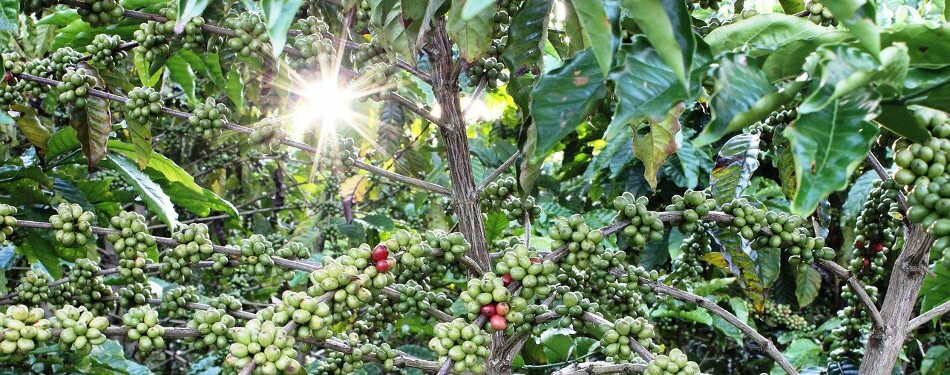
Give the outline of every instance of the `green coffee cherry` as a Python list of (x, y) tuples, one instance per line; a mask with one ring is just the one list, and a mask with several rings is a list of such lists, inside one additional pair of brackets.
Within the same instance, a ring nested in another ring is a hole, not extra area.
[(137, 87), (128, 93), (128, 98), (125, 103), (124, 108), (125, 115), (127, 120), (142, 124), (148, 124), (160, 114), (162, 110), (160, 94), (150, 87)]
[(118, 293), (119, 295), (119, 303), (120, 307), (127, 309), (132, 307), (148, 305), (149, 303), (148, 299), (153, 297), (151, 289), (147, 283), (135, 282), (121, 287)]
[(164, 316), (175, 319), (188, 317), (192, 309), (188, 307), (188, 304), (198, 302), (198, 297), (196, 289), (192, 286), (174, 288), (166, 291), (159, 306), (159, 312)]
[(194, 348), (199, 349), (216, 350), (226, 348), (230, 343), (230, 332), (236, 323), (235, 319), (224, 310), (214, 308), (206, 310), (201, 310), (195, 311), (193, 317), (186, 325), (187, 327), (197, 329), (201, 337), (190, 337), (185, 339), (186, 342), (192, 342)]
[[(665, 229), (662, 221), (660, 221), (656, 213), (648, 210), (646, 206), (649, 202), (647, 197), (636, 197), (631, 193), (625, 192), (620, 196), (616, 197), (612, 202), (614, 207), (618, 211), (617, 220), (624, 219), (629, 220), (630, 224), (623, 229), (622, 233), (629, 241), (632, 247), (637, 248), (641, 248), (650, 242), (662, 239), (663, 234)], [(688, 214), (684, 212), (684, 219), (686, 220)], [(702, 206), (697, 208), (702, 212)], [(700, 203), (696, 206), (704, 205), (704, 203)]]
[(245, 57), (259, 58), (269, 53), (269, 36), (267, 32), (267, 27), (259, 14), (243, 12), (237, 16), (226, 19), (225, 25), (235, 31), (235, 36), (228, 39), (227, 46), (234, 51), (240, 56)]
[[(210, 239), (207, 225), (202, 223), (193, 223), (175, 232), (171, 237), (179, 244), (166, 251), (162, 260), (161, 272), (164, 278), (174, 282), (183, 283), (192, 275), (191, 265), (211, 257), (213, 252), (213, 245)], [(216, 271), (222, 271), (229, 269), (227, 256), (223, 254), (213, 254), (220, 255), (212, 269)]]
[(72, 204), (61, 203), (56, 210), (57, 214), (52, 215), (49, 220), (55, 230), (55, 239), (61, 244), (66, 247), (82, 247), (94, 240), (94, 235), (92, 231), (92, 225), (95, 219), (95, 215), (89, 211), (84, 211), (80, 205), (74, 203)]
[(217, 103), (214, 99), (209, 97), (202, 103), (197, 104), (191, 116), (188, 120), (189, 124), (197, 128), (205, 139), (213, 139), (225, 126), (227, 122), (226, 116), (231, 111), (222, 103)]
[(166, 344), (163, 337), (165, 330), (159, 323), (159, 314), (149, 306), (143, 306), (130, 308), (122, 317), (123, 326), (130, 328), (127, 334), (127, 338), (132, 342), (136, 342), (138, 346), (138, 350), (147, 355), (153, 350), (161, 350), (165, 348)]
[(13, 216), (17, 214), (17, 208), (13, 206), (5, 204), (0, 204), (0, 244), (6, 242), (12, 235), (17, 224), (17, 219)]
[(647, 367), (643, 374), (652, 375), (663, 375), (667, 374), (674, 375), (696, 375), (701, 373), (698, 363), (688, 360), (687, 356), (678, 349), (672, 349), (668, 355), (658, 355), (648, 363)]
[(278, 152), (286, 135), (279, 120), (271, 118), (266, 118), (251, 132), (249, 139), (252, 144), (258, 145), (260, 152), (266, 154), (272, 154)]
[(122, 212), (109, 220), (112, 228), (119, 232), (107, 234), (107, 238), (113, 245), (113, 249), (119, 257), (119, 263), (117, 269), (119, 275), (124, 278), (133, 282), (144, 282), (146, 278), (145, 267), (150, 261), (147, 254), (147, 250), (155, 245), (155, 239), (148, 232), (144, 216), (135, 212)]
[(556, 264), (549, 260), (544, 260), (534, 251), (522, 244), (518, 244), (506, 250), (494, 268), (496, 273), (502, 275), (501, 277), (506, 286), (512, 282), (516, 281), (521, 283), (521, 289), (520, 296), (530, 301), (539, 298), (544, 298), (552, 293), (552, 285), (556, 284), (555, 272), (557, 268)]
[(467, 323), (464, 319), (458, 318), (450, 322), (437, 324), (434, 330), (435, 336), (428, 342), (428, 347), (439, 355), (439, 364), (445, 363), (449, 358), (453, 361), (452, 370), (456, 373), (462, 373), (466, 371), (479, 374), (485, 371), (485, 360), (489, 354), (488, 348), (490, 341), (490, 336), (476, 325)]
[(18, 301), (28, 306), (39, 306), (40, 303), (46, 301), (49, 297), (49, 289), (48, 284), (53, 281), (46, 273), (33, 270), (28, 270), (20, 280), (20, 284), (16, 287), (17, 297)]
[(88, 3), (89, 7), (82, 7), (76, 8), (82, 20), (90, 24), (94, 27), (99, 27), (108, 25), (118, 23), (123, 15), (124, 9), (117, 0), (93, 0)]
[(233, 328), (231, 332), (234, 343), (230, 344), (228, 348), (229, 353), (225, 359), (225, 364), (238, 371), (253, 361), (257, 364), (252, 374), (266, 375), (279, 373), (284, 374), (295, 374), (301, 371), (301, 366), (296, 359), (297, 353), (294, 347), (295, 340), (293, 336), (289, 335), (273, 322), (269, 320), (252, 319), (246, 323), (244, 327)]
[(40, 347), (51, 337), (50, 322), (44, 318), (44, 312), (42, 308), (29, 308), (23, 305), (10, 305), (0, 319), (0, 327), (3, 331), (2, 340), (0, 340), (0, 355), (6, 355), (21, 358), (35, 349)]
[(76, 307), (68, 305), (54, 311), (54, 319), (51, 327), (61, 329), (59, 337), (59, 347), (61, 352), (72, 352), (82, 356), (90, 355), (93, 346), (103, 344), (107, 339), (104, 333), (109, 326), (108, 318), (97, 316), (82, 306)]

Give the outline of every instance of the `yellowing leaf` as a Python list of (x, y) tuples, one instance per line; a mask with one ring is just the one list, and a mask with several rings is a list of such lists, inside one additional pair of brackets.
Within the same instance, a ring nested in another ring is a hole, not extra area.
[(634, 155), (644, 163), (644, 176), (653, 190), (657, 185), (657, 172), (669, 156), (677, 151), (676, 135), (680, 132), (679, 115), (684, 111), (684, 106), (680, 104), (672, 108), (665, 118), (659, 122), (648, 119), (647, 125), (638, 131), (634, 137)]

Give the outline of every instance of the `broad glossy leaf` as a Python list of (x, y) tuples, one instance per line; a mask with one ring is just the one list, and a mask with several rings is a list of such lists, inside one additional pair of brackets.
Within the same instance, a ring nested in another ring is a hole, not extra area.
[(945, 374), (950, 365), (950, 349), (943, 345), (936, 345), (938, 346), (933, 346), (928, 349), (921, 363), (921, 374), (926, 375), (936, 375)]
[(510, 80), (506, 88), (508, 93), (522, 110), (528, 112), (529, 108), (531, 90), (535, 82), (535, 77), (541, 73), (542, 63), (542, 52), (547, 35), (547, 23), (552, 5), (552, 1), (544, 0), (526, 0), (519, 11), (513, 16), (509, 29), (508, 45), (501, 57), (510, 71)]
[(691, 25), (691, 18), (684, 1), (674, 0), (622, 0), (621, 5), (626, 14), (635, 20), (640, 29), (646, 36), (664, 62), (669, 66), (678, 80), (685, 89), (689, 87), (687, 76), (692, 63), (697, 44)]
[(267, 29), (273, 49), (273, 54), (275, 57), (281, 54), (286, 43), (287, 32), (292, 24), (299, 9), (303, 4), (305, 0), (262, 0), (261, 4), (267, 24)]
[(703, 131), (693, 142), (698, 146), (702, 146), (715, 142), (727, 134), (740, 130), (744, 127), (752, 124), (755, 116), (751, 117), (745, 113), (760, 113), (764, 112), (766, 117), (771, 110), (765, 111), (759, 110), (767, 104), (777, 107), (776, 103), (782, 103), (778, 101), (770, 102), (762, 99), (776, 91), (752, 59), (746, 55), (729, 53), (723, 56), (713, 74), (715, 78), (714, 90), (710, 105), (712, 112), (712, 118)]
[(786, 198), (792, 198), (797, 194), (798, 182), (795, 172), (794, 154), (792, 153), (788, 139), (783, 134), (772, 134), (772, 140), (774, 152), (773, 163), (778, 170), (783, 194)]
[(77, 9), (61, 9), (46, 15), (37, 21), (36, 25), (45, 25), (66, 26), (79, 19), (80, 19)]
[(537, 158), (543, 157), (553, 150), (559, 141), (572, 132), (584, 121), (594, 106), (605, 95), (605, 83), (594, 54), (589, 48), (576, 55), (563, 66), (544, 75), (539, 81), (532, 94), (531, 111), (536, 127), (537, 145), (532, 157)]
[(822, 278), (820, 273), (816, 269), (809, 267), (803, 272), (801, 271), (797, 272), (796, 281), (796, 288), (795, 293), (800, 307), (804, 307), (810, 305), (818, 295), (820, 289)]
[(781, 47), (776, 50), (765, 55), (765, 60), (761, 67), (770, 81), (776, 81), (782, 79), (791, 79), (801, 74), (803, 65), (807, 57), (820, 46), (827, 44), (834, 44), (842, 42), (850, 38), (849, 33), (842, 31), (832, 31), (813, 38), (794, 41)]
[(582, 32), (585, 42), (593, 51), (601, 68), (603, 75), (606, 77), (610, 71), (612, 65), (613, 55), (612, 30), (605, 6), (603, 0), (571, 0), (582, 28)]
[(371, 7), (371, 25), (382, 43), (390, 49), (409, 61), (415, 61), (415, 50), (414, 46), (415, 40), (410, 38), (406, 31), (401, 1), (397, 0), (368, 0)]
[(882, 45), (886, 46), (898, 42), (906, 44), (911, 61), (913, 67), (943, 68), (950, 60), (950, 24), (944, 22), (938, 26), (928, 24), (914, 23), (905, 25), (898, 29), (882, 33), (881, 38)]
[(50, 130), (41, 123), (37, 115), (36, 110), (31, 107), (20, 105), (13, 105), (12, 109), (20, 113), (15, 119), (16, 124), (20, 130), (30, 143), (37, 147), (41, 152), (45, 152), (48, 146), (48, 141), (52, 134)]
[(782, 8), (786, 14), (792, 14), (800, 12), (804, 10), (805, 0), (779, 0), (780, 5), (781, 4)]
[(71, 152), (79, 150), (81, 147), (76, 130), (70, 126), (66, 128), (63, 128), (52, 134), (47, 143), (48, 147), (46, 155), (46, 159), (48, 162), (53, 160), (58, 156)]
[(612, 138), (620, 127), (641, 121), (647, 118), (658, 120), (664, 118), (672, 106), (688, 97), (685, 89), (677, 81), (671, 69), (662, 63), (662, 59), (642, 35), (633, 38), (632, 43), (621, 46), (619, 54), (620, 66), (611, 73), (610, 79), (615, 82), (617, 104), (614, 116), (604, 138)]
[(633, 144), (633, 153), (645, 166), (644, 176), (653, 190), (657, 188), (657, 172), (671, 154), (676, 153), (677, 147), (676, 137), (680, 130), (679, 117), (685, 107), (681, 104), (672, 108), (665, 118), (661, 121), (648, 120), (635, 134)]
[(180, 85), (190, 101), (194, 102), (196, 100), (195, 95), (195, 81), (196, 77), (191, 65), (181, 55), (176, 53), (168, 58), (165, 65), (168, 70), (169, 76), (172, 80)]
[(811, 63), (817, 64), (820, 80), (812, 92), (798, 108), (800, 114), (808, 113), (821, 110), (823, 106), (827, 105), (836, 99), (867, 85), (872, 79), (879, 64), (873, 57), (857, 48), (839, 45), (819, 49), (816, 54), (809, 58)]
[[(583, 36), (583, 30), (577, 10), (573, 7), (573, 2), (566, 1), (559, 4), (563, 4), (565, 12), (563, 38), (566, 43), (563, 48), (559, 48), (561, 44), (555, 47), (563, 60), (573, 57), (579, 52), (588, 47)], [(562, 42), (561, 38), (553, 38), (551, 42), (555, 41)]]
[[(726, 272), (737, 276), (744, 293), (751, 299), (756, 310), (761, 312), (764, 305), (764, 286), (757, 270), (757, 264), (752, 258), (758, 255), (750, 247), (748, 241), (743, 239), (737, 232), (730, 230), (719, 230), (714, 234), (713, 239), (720, 249), (719, 253), (726, 266), (724, 267), (720, 264), (712, 263)], [(706, 255), (716, 253), (712, 252)]]
[(490, 6), (485, 8), (480, 12), (468, 19), (463, 18), (462, 14), (464, 5), (464, 0), (453, 0), (452, 5), (447, 16), (447, 30), (449, 35), (458, 47), (461, 57), (468, 61), (473, 61), (477, 58), (483, 55), (491, 44), (493, 19), (496, 10), (496, 6)]
[(225, 88), (225, 93), (228, 98), (233, 104), (233, 108), (237, 108), (238, 112), (242, 114), (245, 110), (244, 103), (244, 80), (239, 72), (235, 69), (229, 71)]
[(739, 197), (745, 189), (749, 186), (752, 175), (759, 165), (758, 157), (759, 153), (760, 134), (741, 134), (735, 136), (725, 143), (718, 153), (715, 166), (711, 173), (710, 182), (712, 195), (720, 205)]
[(858, 41), (861, 46), (875, 57), (879, 55), (881, 47), (881, 42), (878, 28), (875, 22), (876, 16), (876, 11), (872, 2), (868, 0), (840, 0), (836, 1), (830, 1), (822, 4), (830, 9), (836, 19), (847, 28)]
[(135, 159), (136, 163), (140, 169), (144, 169), (151, 157), (152, 153), (152, 145), (151, 143), (152, 137), (149, 125), (140, 123), (135, 121), (126, 121), (127, 126), (130, 134), (130, 139), (135, 149)]
[(843, 98), (835, 100), (817, 112), (800, 114), (798, 119), (785, 129), (784, 134), (790, 141), (795, 160), (798, 191), (792, 202), (791, 208), (794, 213), (805, 216), (811, 214), (821, 200), (826, 198), (831, 192), (845, 189), (851, 175), (864, 160), (878, 132), (878, 127), (866, 119), (875, 116), (877, 109), (877, 99), (866, 93), (855, 93)]
[(888, 130), (899, 136), (907, 138), (916, 142), (922, 143), (930, 138), (930, 134), (926, 127), (927, 125), (907, 107), (902, 105), (885, 104), (881, 106), (881, 114), (874, 120)]
[(146, 61), (143, 54), (136, 52), (133, 58), (133, 63), (136, 69), (138, 77), (142, 87), (153, 87), (161, 77), (161, 69), (152, 73), (151, 66), (154, 65)]
[(717, 28), (710, 32), (704, 39), (714, 54), (732, 51), (738, 48), (747, 48), (749, 55), (754, 56), (764, 55), (797, 41), (810, 40), (824, 34), (831, 33), (833, 29), (819, 26), (801, 17), (777, 13), (758, 15), (754, 17)]
[[(827, 353), (824, 352), (822, 346), (813, 339), (809, 338), (797, 338), (782, 352), (792, 365), (798, 368), (802, 368), (814, 366), (824, 366), (827, 362)], [(770, 374), (785, 374), (776, 364)]]
[(485, 221), (486, 240), (491, 241), (501, 239), (509, 225), (509, 221), (504, 213), (500, 212), (494, 212), (489, 215)]
[(109, 163), (108, 167), (121, 175), (139, 195), (148, 208), (153, 213), (164, 223), (170, 228), (175, 228), (178, 224), (178, 215), (170, 198), (148, 175), (139, 170), (131, 160), (120, 154), (116, 153), (110, 153), (108, 157)]
[(405, 22), (405, 27), (408, 39), (411, 45), (418, 49), (425, 41), (426, 36), (431, 28), (432, 22), (438, 10), (442, 7), (446, 0), (432, 0), (424, 2), (418, 1), (404, 1), (400, 4), (403, 12), (402, 17)]
[(845, 222), (852, 223), (859, 214), (864, 204), (867, 200), (870, 191), (873, 186), (873, 182), (880, 179), (876, 172), (872, 170), (868, 170), (854, 181), (850, 188), (846, 199), (842, 207), (842, 211)]
[(920, 311), (924, 312), (928, 311), (934, 307), (950, 300), (950, 267), (944, 262), (936, 262), (931, 269), (932, 273), (928, 273), (923, 282), (920, 293), (922, 297)]

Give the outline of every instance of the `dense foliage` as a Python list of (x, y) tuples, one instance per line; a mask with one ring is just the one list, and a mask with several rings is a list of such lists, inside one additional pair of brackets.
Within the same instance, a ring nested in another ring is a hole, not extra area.
[(950, 3), (922, 0), (345, 0), (0, 0), (2, 65), (0, 87), (0, 293), (0, 373), (374, 374), (379, 373), (686, 374), (713, 373), (940, 374), (950, 371), (950, 287), (950, 56)]

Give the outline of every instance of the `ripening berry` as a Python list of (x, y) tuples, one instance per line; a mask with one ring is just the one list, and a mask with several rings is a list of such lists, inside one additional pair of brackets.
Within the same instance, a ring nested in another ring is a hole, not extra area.
[(371, 257), (374, 262), (378, 262), (384, 260), (388, 258), (390, 254), (388, 248), (385, 244), (378, 244), (374, 249), (371, 255)]
[(381, 273), (385, 273), (389, 271), (390, 267), (388, 260), (384, 259), (383, 260), (377, 261), (375, 264), (375, 268)]
[(490, 324), (492, 328), (499, 331), (504, 331), (507, 327), (507, 322), (504, 316), (499, 315), (495, 315), (490, 318)]
[(480, 311), (481, 315), (490, 318), (496, 315), (496, 308), (495, 304), (486, 304), (481, 307)]

